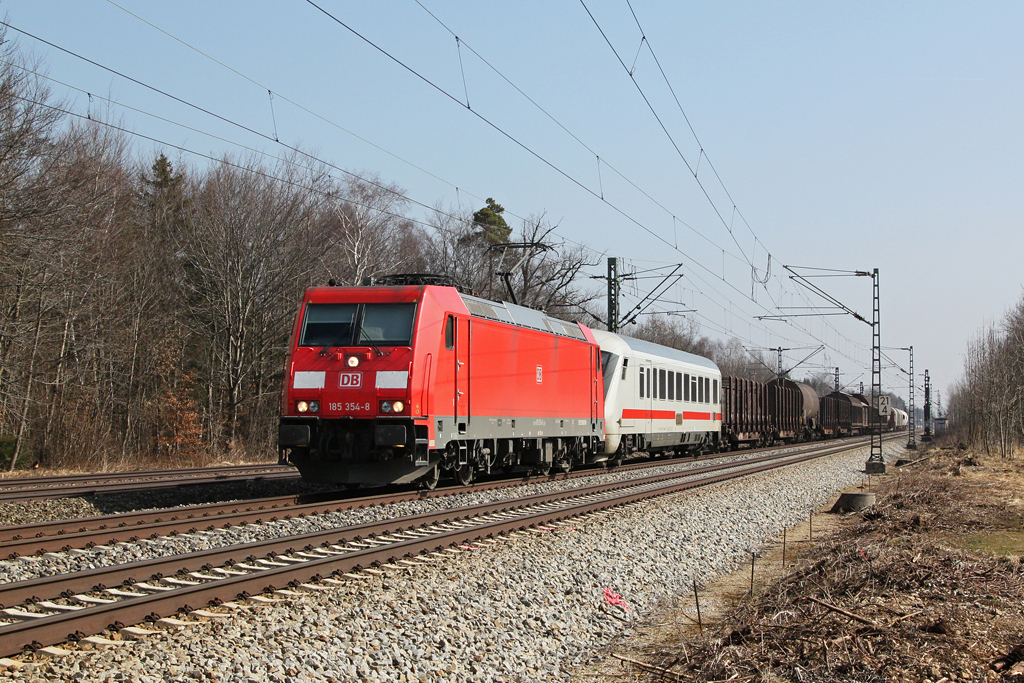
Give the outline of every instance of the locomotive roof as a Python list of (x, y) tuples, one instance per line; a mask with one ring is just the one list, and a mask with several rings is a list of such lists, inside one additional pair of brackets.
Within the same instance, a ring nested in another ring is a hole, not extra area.
[(520, 306), (507, 302), (496, 302), (464, 294), (460, 294), (461, 298), (472, 315), (554, 334), (582, 340), (587, 339), (578, 324), (561, 320), (547, 315), (541, 311)]
[(620, 344), (632, 351), (655, 357), (664, 358), (687, 363), (710, 370), (719, 371), (718, 366), (711, 360), (697, 355), (635, 338), (600, 330), (591, 330), (602, 349), (607, 346), (609, 351), (620, 352), (622, 351), (613, 347)]

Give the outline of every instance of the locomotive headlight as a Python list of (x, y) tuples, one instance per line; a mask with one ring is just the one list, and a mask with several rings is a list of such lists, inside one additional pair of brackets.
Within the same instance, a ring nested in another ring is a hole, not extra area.
[(352, 368), (358, 367), (360, 363), (360, 360), (358, 356), (353, 355), (347, 357), (346, 362), (347, 365)]
[(395, 413), (399, 413), (403, 412), (405, 406), (402, 401), (393, 401), (392, 408)]
[(309, 403), (306, 401), (297, 401), (296, 408), (297, 412), (301, 413), (305, 413), (309, 411)]

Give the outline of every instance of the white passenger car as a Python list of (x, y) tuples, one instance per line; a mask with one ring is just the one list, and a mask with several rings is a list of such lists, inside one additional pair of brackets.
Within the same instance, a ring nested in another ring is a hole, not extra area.
[(703, 357), (605, 331), (592, 330), (601, 350), (605, 389), (605, 423), (606, 437), (604, 453), (595, 460), (619, 459), (639, 450), (650, 452), (697, 450), (703, 445), (716, 446), (721, 429), (721, 373), (715, 363)]

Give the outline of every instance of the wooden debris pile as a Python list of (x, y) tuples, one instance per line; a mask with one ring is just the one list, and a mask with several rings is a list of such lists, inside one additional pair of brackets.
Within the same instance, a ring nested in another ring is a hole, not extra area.
[(1021, 521), (984, 491), (970, 490), (938, 468), (911, 481), (892, 482), (874, 507), (807, 553), (801, 568), (753, 595), (738, 600), (725, 620), (697, 637), (663, 650), (658, 661), (629, 662), (652, 680), (832, 682), (919, 681), (933, 682), (1010, 680), (1024, 683), (1024, 563), (1016, 556), (999, 557), (964, 550), (953, 541), (964, 534)]

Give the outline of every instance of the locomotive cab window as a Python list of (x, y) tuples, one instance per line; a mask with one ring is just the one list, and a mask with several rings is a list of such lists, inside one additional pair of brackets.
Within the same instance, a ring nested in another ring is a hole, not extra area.
[(299, 345), (307, 347), (322, 346), (326, 348), (345, 346), (356, 346), (366, 344), (380, 346), (410, 346), (416, 303), (378, 304), (327, 304), (309, 303), (306, 308)]
[(445, 327), (445, 346), (446, 350), (453, 350), (455, 341), (455, 317), (452, 315), (448, 315)]
[(352, 339), (358, 304), (312, 304), (307, 305), (300, 337), (299, 345), (308, 347), (349, 345)]
[(394, 304), (365, 304), (357, 344), (367, 342), (381, 346), (410, 346), (415, 309), (415, 303), (398, 303)]

